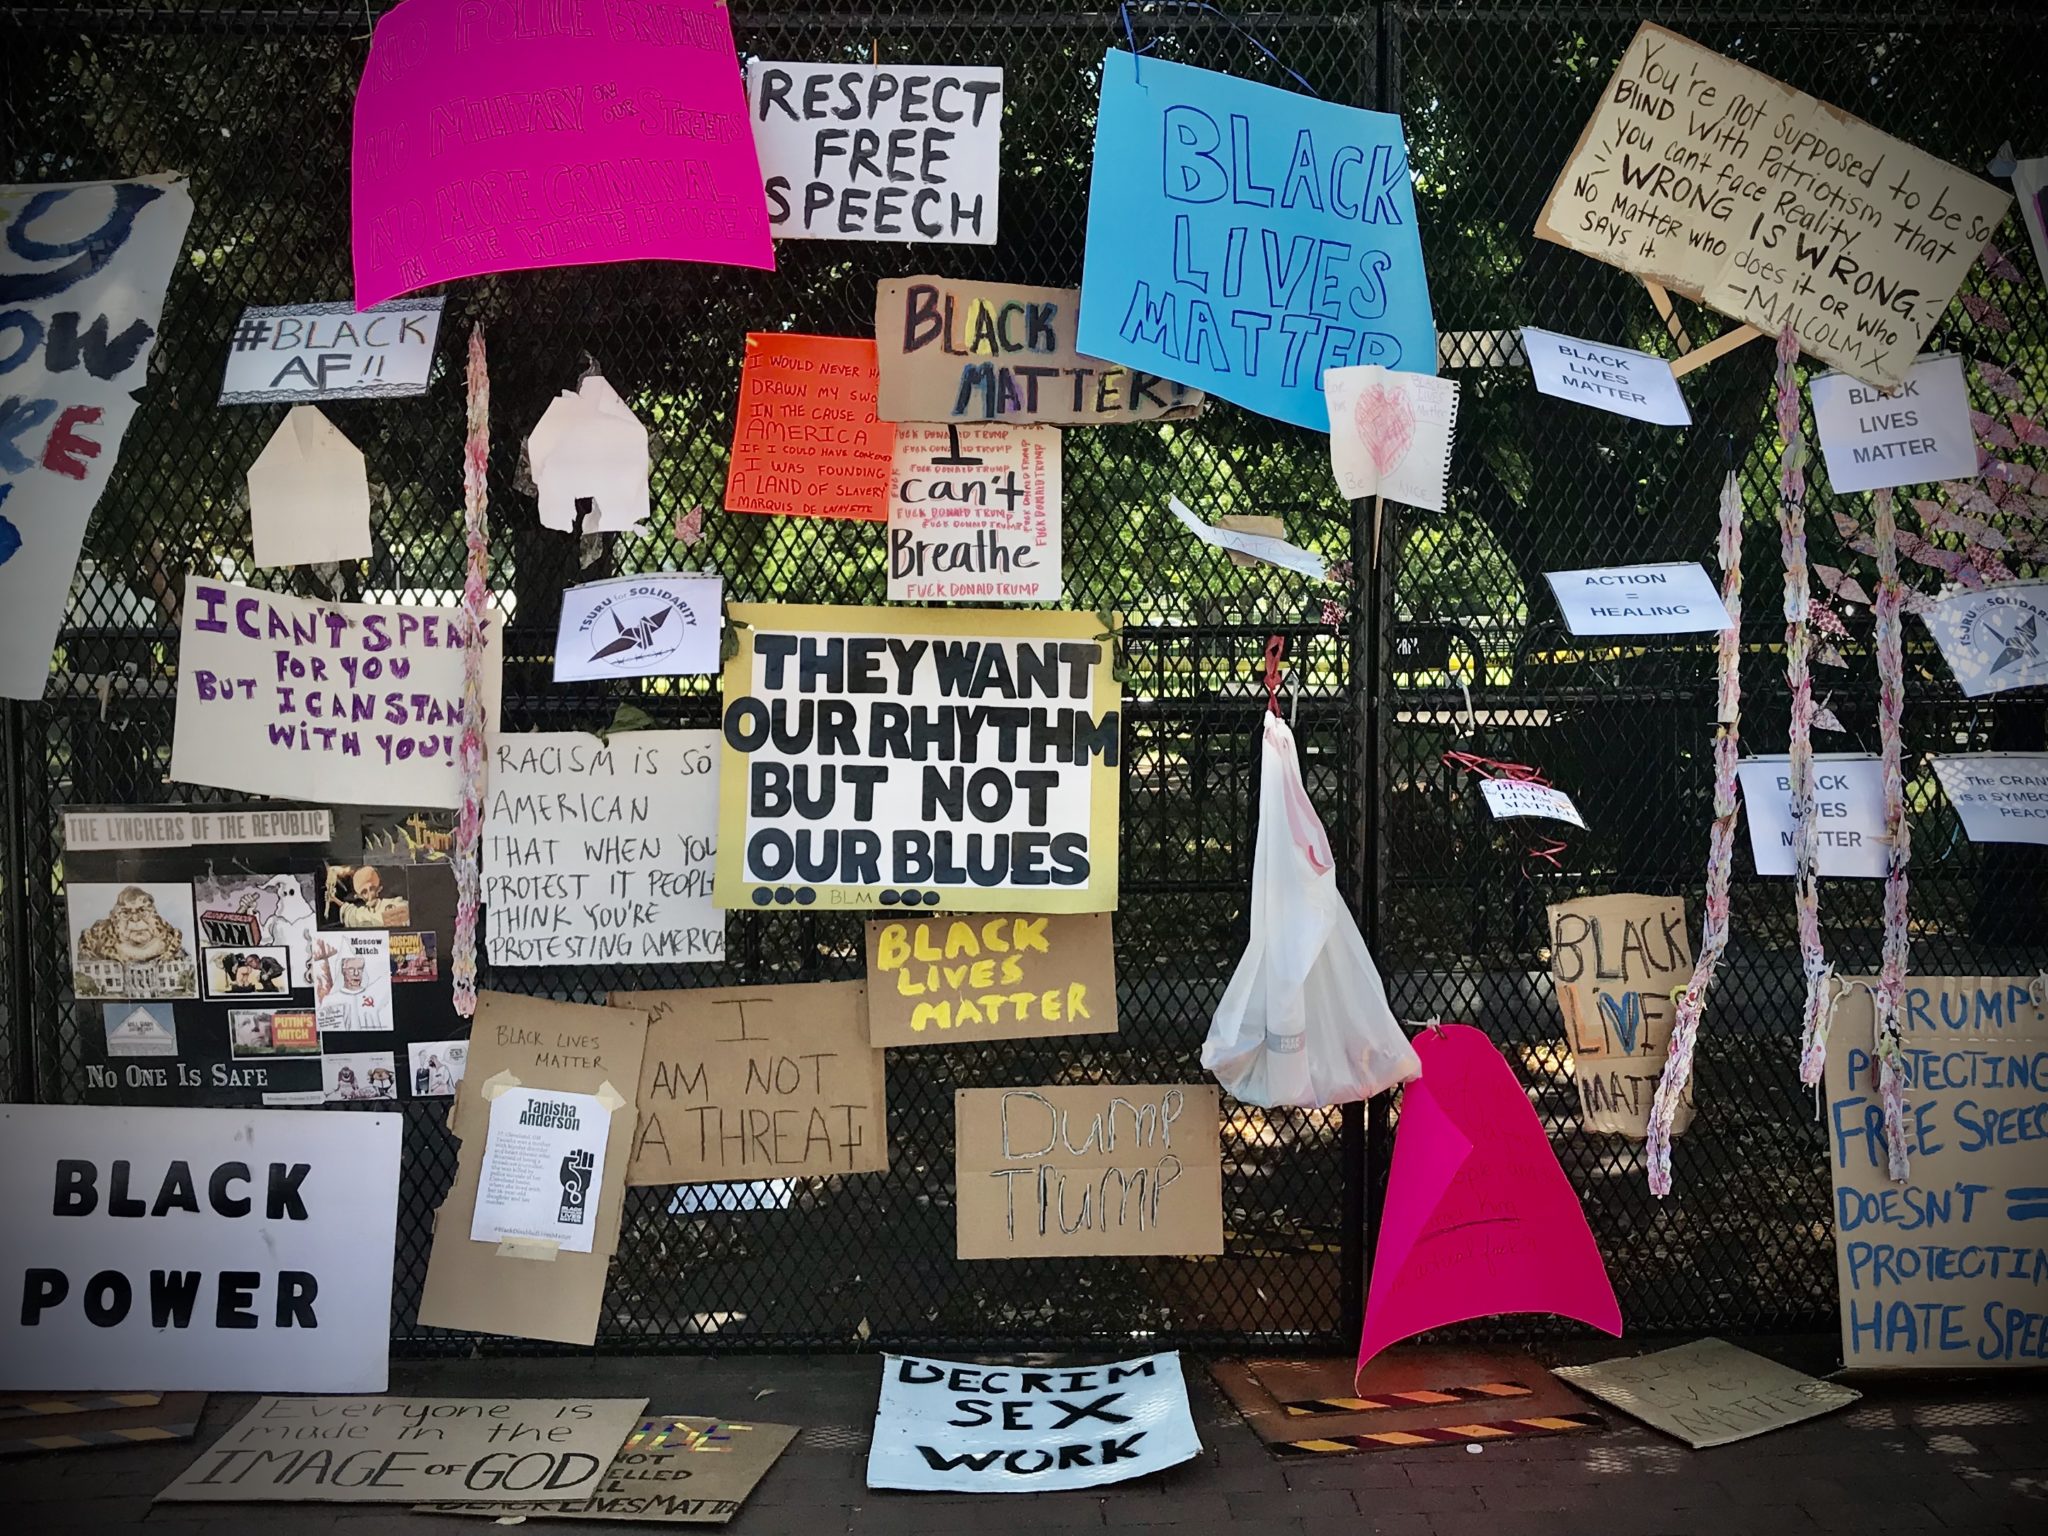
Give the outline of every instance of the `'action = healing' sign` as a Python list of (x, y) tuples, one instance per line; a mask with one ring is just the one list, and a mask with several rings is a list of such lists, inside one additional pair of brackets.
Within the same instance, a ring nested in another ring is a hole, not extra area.
[(747, 68), (748, 108), (774, 237), (993, 245), (997, 240), (999, 152), (1003, 101), (1002, 68), (946, 65), (909, 67), (756, 61)]
[(1325, 432), (1330, 424), (1322, 383), (1326, 368), (1367, 364), (1434, 374), (1437, 351), (1403, 128), (1399, 116), (1355, 109), (1193, 67), (1111, 50), (1105, 55), (1091, 179), (1079, 345), (1092, 354), (1181, 381), (1278, 419)]
[(725, 667), (720, 849), (715, 895), (721, 907), (785, 905), (996, 911), (1110, 911), (1117, 905), (1118, 772), (1121, 758), (1121, 689), (1113, 674), (1112, 641), (1097, 614), (979, 609), (905, 610), (735, 604), (728, 609), (740, 643)]

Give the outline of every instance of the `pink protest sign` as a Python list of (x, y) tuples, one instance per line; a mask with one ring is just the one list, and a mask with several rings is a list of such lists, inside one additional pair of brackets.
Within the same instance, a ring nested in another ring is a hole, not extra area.
[(357, 309), (448, 279), (506, 270), (668, 258), (773, 269), (767, 212), (728, 14), (719, 0), (579, 0), (574, 4), (482, 4), (469, 0), (406, 0), (378, 23), (356, 100), (353, 139), (353, 250)]
[(1620, 1310), (1584, 1214), (1513, 1071), (1481, 1030), (1450, 1024), (1414, 1040), (1424, 1075), (1404, 1088), (1388, 1193), (1372, 1273), (1358, 1363), (1360, 1370), (1386, 1346), (1424, 1331), (1473, 1318), (1513, 1312), (1550, 1312), (1574, 1318), (1618, 1337), (1622, 1330)]

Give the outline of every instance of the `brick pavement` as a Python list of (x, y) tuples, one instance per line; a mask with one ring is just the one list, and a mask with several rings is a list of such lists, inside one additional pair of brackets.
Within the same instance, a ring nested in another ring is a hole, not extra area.
[[(867, 1491), (861, 1471), (879, 1375), (872, 1357), (656, 1357), (397, 1363), (391, 1390), (409, 1395), (648, 1395), (653, 1409), (801, 1423), (808, 1426), (727, 1529), (737, 1536), (830, 1536), (834, 1533), (1029, 1532), (1053, 1536), (1111, 1528), (1167, 1536), (1683, 1536), (1806, 1536), (1812, 1532), (2042, 1534), (2048, 1524), (2048, 1382), (2010, 1380), (1868, 1388), (1867, 1400), (1845, 1412), (1732, 1446), (1696, 1453), (1615, 1415), (1608, 1433), (1497, 1445), (1383, 1452), (1302, 1463), (1273, 1460), (1191, 1359), (1189, 1377), (1205, 1451), (1198, 1462), (1101, 1492), (962, 1498)], [(152, 1509), (150, 1501), (196, 1454), (189, 1444), (49, 1454), (0, 1460), (0, 1529), (32, 1536), (138, 1529), (147, 1536), (471, 1536), (500, 1528), (487, 1521), (418, 1515), (394, 1506), (171, 1504)], [(247, 1396), (212, 1398), (197, 1443), (209, 1442), (247, 1407)], [(637, 1527), (614, 1522), (547, 1522), (535, 1531), (609, 1533)]]

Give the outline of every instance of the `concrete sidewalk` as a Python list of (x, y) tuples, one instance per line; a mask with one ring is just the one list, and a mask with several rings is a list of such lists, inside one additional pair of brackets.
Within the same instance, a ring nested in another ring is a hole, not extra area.
[[(1820, 1532), (1979, 1532), (2037, 1536), (2048, 1529), (2048, 1380), (1876, 1388), (1850, 1410), (1732, 1446), (1697, 1453), (1609, 1412), (1608, 1432), (1490, 1445), (1477, 1454), (1457, 1446), (1282, 1463), (1265, 1451), (1190, 1356), (1187, 1371), (1205, 1455), (1168, 1473), (1099, 1492), (963, 1498), (867, 1491), (862, 1471), (880, 1373), (874, 1358), (761, 1356), (717, 1359), (662, 1357), (397, 1363), (391, 1375), (394, 1395), (647, 1395), (652, 1410), (798, 1423), (807, 1427), (728, 1528), (738, 1536), (829, 1536), (834, 1533), (1152, 1530), (1165, 1536), (1767, 1536)], [(158, 1536), (461, 1536), (501, 1529), (488, 1520), (416, 1515), (397, 1505), (151, 1505), (151, 1498), (251, 1403), (249, 1396), (214, 1396), (196, 1442), (13, 1457), (0, 1462), (0, 1526), (25, 1535), (135, 1529)], [(654, 1529), (625, 1522), (532, 1522), (535, 1533)]]

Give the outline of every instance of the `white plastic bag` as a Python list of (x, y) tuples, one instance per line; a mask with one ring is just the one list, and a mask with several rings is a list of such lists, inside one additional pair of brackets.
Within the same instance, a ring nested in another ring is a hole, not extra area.
[(1394, 1018), (1372, 957), (1336, 886), (1330, 842), (1301, 781), (1294, 736), (1284, 719), (1271, 712), (1265, 717), (1259, 821), (1251, 890), (1249, 945), (1219, 1005), (1203, 1049), (1201, 1062), (1236, 1099), (1259, 1106), (1321, 1107), (1365, 1098), (1422, 1074), (1419, 1059)]

